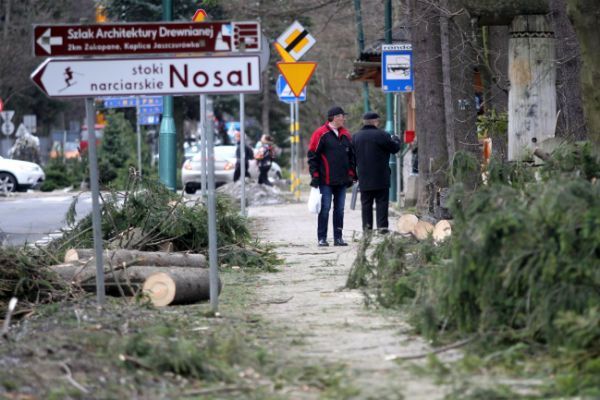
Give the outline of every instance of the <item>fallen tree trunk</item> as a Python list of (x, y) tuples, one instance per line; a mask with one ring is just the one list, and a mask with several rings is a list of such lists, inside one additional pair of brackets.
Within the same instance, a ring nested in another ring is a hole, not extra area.
[[(142, 289), (156, 306), (162, 306), (172, 304), (192, 303), (209, 299), (210, 295), (209, 278), (209, 270), (187, 267), (132, 266), (125, 268), (117, 268), (105, 272), (105, 284), (112, 294), (125, 293), (124, 289), (131, 288), (135, 290)], [(60, 264), (51, 267), (57, 274), (70, 283), (80, 286), (85, 290), (93, 292), (97, 289), (94, 280), (96, 275), (95, 266), (89, 265)], [(219, 293), (221, 289), (221, 284), (219, 280)], [(121, 286), (120, 291), (114, 290)]]
[[(109, 263), (114, 266), (123, 264), (130, 265), (142, 265), (163, 266), (176, 267), (174, 266), (207, 268), (206, 256), (199, 254), (175, 253), (157, 252), (150, 252), (134, 250), (119, 249), (117, 250), (107, 250), (103, 252), (104, 262)], [(95, 254), (94, 249), (69, 249), (65, 254), (64, 260), (66, 263), (94, 258)]]

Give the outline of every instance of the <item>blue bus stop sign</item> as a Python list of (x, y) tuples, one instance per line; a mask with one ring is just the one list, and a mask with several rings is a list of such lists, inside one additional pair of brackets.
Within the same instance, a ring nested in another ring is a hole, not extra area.
[(382, 44), (382, 88), (384, 92), (410, 92), (414, 91), (412, 49), (411, 44)]
[(276, 90), (280, 101), (287, 103), (293, 103), (297, 101), (301, 102), (306, 101), (306, 96), (307, 90), (305, 86), (300, 95), (299, 98), (295, 96), (290, 87), (283, 76), (279, 75), (276, 85)]

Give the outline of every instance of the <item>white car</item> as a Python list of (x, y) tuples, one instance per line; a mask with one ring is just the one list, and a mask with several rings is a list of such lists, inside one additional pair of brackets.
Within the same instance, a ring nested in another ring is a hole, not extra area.
[(38, 164), (19, 160), (7, 159), (0, 156), (0, 192), (5, 192), (24, 191), (41, 183), (45, 178), (44, 172)]
[[(236, 160), (235, 154), (236, 146), (230, 145), (214, 146), (215, 164), (215, 185), (218, 186), (228, 183), (233, 182), (233, 178)], [(185, 161), (182, 168), (182, 181), (185, 192), (189, 194), (195, 193), (197, 189), (201, 188), (201, 154), (197, 153)], [(275, 180), (282, 179), (281, 167), (274, 161), (269, 172), (269, 180)], [(249, 165), (249, 173), (252, 179), (257, 179), (259, 171), (255, 160), (250, 160)]]

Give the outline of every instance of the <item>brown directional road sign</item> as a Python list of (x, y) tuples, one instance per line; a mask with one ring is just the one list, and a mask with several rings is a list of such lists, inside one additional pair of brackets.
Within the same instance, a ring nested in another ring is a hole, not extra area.
[(34, 55), (39, 56), (83, 56), (175, 53), (212, 52), (232, 52), (240, 50), (249, 50), (260, 51), (260, 24), (256, 21), (231, 22), (227, 21), (208, 22), (138, 23), (75, 25), (34, 25)]

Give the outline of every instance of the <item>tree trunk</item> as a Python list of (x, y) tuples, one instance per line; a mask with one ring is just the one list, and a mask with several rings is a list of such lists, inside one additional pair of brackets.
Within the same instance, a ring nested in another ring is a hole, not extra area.
[(600, 92), (597, 87), (600, 77), (600, 47), (598, 44), (598, 26), (600, 26), (600, 11), (597, 0), (568, 0), (568, 14), (573, 24), (579, 43), (582, 61), (581, 76), (580, 75), (584, 105), (584, 110), (587, 126), (588, 137), (600, 152)]
[(5, 42), (8, 38), (8, 34), (11, 21), (10, 22), (11, 12), (11, 1), (13, 0), (4, 0), (6, 1), (5, 6), (5, 16), (3, 26), (3, 39)]
[[(118, 249), (120, 250), (106, 250), (104, 253), (104, 261), (114, 266), (120, 266), (124, 263), (129, 266), (136, 265), (173, 266), (207, 268), (206, 256), (199, 254), (175, 253), (155, 252), (149, 252), (133, 250)], [(95, 257), (95, 253), (94, 249), (69, 249), (66, 253), (64, 259), (66, 263), (78, 261), (88, 260)]]
[(558, 116), (556, 136), (576, 140), (584, 140), (586, 136), (586, 128), (582, 97), (580, 77), (581, 71), (581, 58), (575, 30), (568, 18), (566, 8), (566, 0), (550, 0), (552, 24), (556, 39), (557, 73), (557, 103), (559, 112)]
[[(204, 269), (181, 267), (134, 266), (123, 269), (117, 269), (112, 272), (107, 272), (105, 276), (106, 287), (114, 294), (128, 294), (132, 295), (141, 288), (150, 298), (153, 303), (158, 306), (173, 304), (191, 303), (209, 299), (209, 271)], [(49, 267), (65, 280), (86, 290), (93, 292), (96, 288), (94, 281), (96, 275), (95, 266), (87, 265), (62, 264)], [(219, 282), (219, 292), (221, 288), (221, 282)], [(121, 287), (117, 292), (116, 287)]]
[(474, 46), (470, 43), (475, 33), (469, 17), (465, 12), (460, 12), (460, 0), (449, 0), (449, 11), (455, 15), (450, 19), (449, 34), (451, 96), (450, 104), (452, 108), (454, 136), (455, 143), (453, 147), (458, 151), (464, 151), (480, 155), (476, 128), (477, 112), (474, 99), (475, 95), (474, 83), (475, 69), (477, 61)]
[(443, 88), (445, 130), (448, 156), (448, 160), (452, 160), (455, 152), (454, 111), (452, 106), (453, 102), (451, 76), (449, 33), (448, 21), (449, 17), (447, 11), (449, 12), (448, 7), (448, 0), (441, 0), (440, 5), (442, 9), (439, 22), (440, 26), (440, 36), (441, 56), (442, 66)]
[[(508, 76), (508, 55), (509, 33), (508, 26), (487, 26), (483, 28), (483, 57), (481, 69), (484, 80), (484, 100), (483, 107), (487, 115), (494, 115), (498, 116), (508, 112), (508, 95), (510, 84)], [(495, 129), (488, 132), (493, 144), (493, 153), (495, 158), (502, 160), (506, 160), (508, 156), (508, 135), (506, 129), (495, 130)]]
[(556, 121), (556, 78), (554, 41), (548, 17), (543, 15), (521, 15), (514, 18), (510, 29), (511, 37), (509, 41), (509, 74), (511, 85), (509, 95), (508, 144), (508, 160), (520, 160), (545, 140), (554, 137)]
[(270, 83), (270, 67), (267, 67), (263, 73), (263, 82), (267, 82), (263, 84), (262, 99), (261, 120), (262, 130), (262, 134), (270, 134), (270, 122), (269, 122), (271, 95), (272, 86)]
[(410, 7), (414, 61), (416, 113), (416, 134), (418, 142), (419, 176), (417, 183), (417, 208), (423, 212), (432, 213), (434, 204), (436, 188), (446, 186), (445, 172), (448, 164), (448, 157), (445, 133), (445, 124), (443, 98), (442, 73), (439, 22), (439, 12), (435, 6), (418, 0), (411, 0)]
[[(178, 304), (189, 304), (210, 299), (210, 294), (209, 271), (205, 270), (175, 268), (168, 271), (163, 271), (152, 274), (146, 280), (143, 285), (143, 291), (150, 299), (155, 306), (162, 306)], [(218, 291), (220, 294), (221, 286), (220, 280)], [(201, 272), (200, 276), (197, 272)]]

